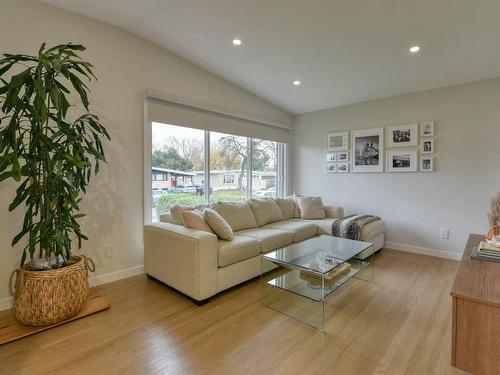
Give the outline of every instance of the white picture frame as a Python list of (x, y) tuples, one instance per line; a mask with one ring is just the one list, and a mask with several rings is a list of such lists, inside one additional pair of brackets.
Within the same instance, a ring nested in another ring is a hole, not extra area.
[(341, 152), (337, 152), (336, 157), (336, 161), (339, 162), (348, 162), (349, 160), (349, 152), (347, 151), (343, 151)]
[(327, 152), (326, 155), (326, 161), (329, 162), (333, 162), (337, 161), (337, 154), (334, 152)]
[(421, 137), (425, 137), (434, 136), (434, 132), (435, 122), (433, 121), (422, 121), (420, 124), (420, 131)]
[(390, 126), (386, 127), (386, 144), (388, 148), (416, 146), (418, 145), (418, 123), (411, 123), (402, 125)]
[(425, 173), (434, 171), (433, 164), (433, 156), (422, 156), (420, 159), (420, 171)]
[(349, 173), (350, 167), (350, 163), (348, 162), (340, 162), (342, 163), (337, 163), (336, 169), (337, 173)]
[(387, 172), (417, 172), (417, 149), (404, 149), (398, 150), (387, 151)]
[(326, 173), (336, 173), (337, 169), (336, 167), (336, 163), (334, 162), (326, 162), (326, 164), (325, 169)]
[(421, 154), (433, 154), (434, 152), (434, 139), (432, 138), (422, 138), (421, 141), (421, 148), (420, 150)]
[(347, 151), (349, 148), (349, 131), (343, 131), (341, 132), (335, 132), (326, 134), (326, 152), (331, 153), (329, 152)]
[(374, 129), (357, 130), (351, 132), (351, 144), (352, 166), (352, 172), (384, 172), (384, 128), (372, 128)]

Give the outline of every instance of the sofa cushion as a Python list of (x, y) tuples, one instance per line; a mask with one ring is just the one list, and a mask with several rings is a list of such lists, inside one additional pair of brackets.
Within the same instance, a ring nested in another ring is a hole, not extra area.
[(159, 217), (159, 221), (162, 222), (168, 223), (172, 223), (172, 218), (170, 212), (166, 212), (168, 213), (160, 214)]
[(225, 240), (232, 240), (234, 236), (233, 231), (230, 226), (227, 222), (219, 213), (212, 209), (208, 208), (203, 211), (203, 217), (207, 223), (213, 231), (220, 239)]
[(292, 197), (288, 197), (286, 198), (276, 198), (275, 201), (282, 213), (283, 217), (285, 220), (294, 218), (295, 210), (295, 205), (294, 201)]
[(323, 235), (332, 235), (332, 227), (335, 220), (338, 220), (335, 218), (327, 218), (323, 219), (313, 219), (309, 220), (305, 219), (294, 219), (294, 221), (297, 221), (304, 222), (316, 225), (318, 229), (318, 233), (316, 234)]
[(276, 202), (272, 198), (266, 199), (257, 199), (251, 198), (248, 202), (250, 206), (256, 220), (258, 226), (261, 226), (281, 220), (283, 220), (283, 215), (279, 207)]
[(229, 241), (219, 240), (219, 252), (218, 257), (219, 267), (223, 267), (244, 260), (254, 257), (260, 254), (261, 250), (261, 246), (259, 241), (253, 238), (240, 236), (234, 236), (233, 240)]
[(318, 231), (318, 226), (314, 223), (296, 220), (285, 220), (266, 225), (262, 228), (285, 230), (294, 234), (293, 241), (295, 242), (299, 242), (315, 236), (317, 235)]
[(245, 202), (216, 202), (214, 205), (214, 209), (227, 221), (233, 230), (233, 231), (237, 231), (245, 229), (256, 228), (257, 224), (255, 217), (251, 209), (249, 204)]
[(202, 230), (210, 233), (214, 233), (203, 217), (203, 213), (197, 210), (191, 211), (182, 211), (182, 217), (183, 225), (187, 228)]
[(257, 240), (261, 243), (261, 250), (263, 253), (271, 251), (288, 245), (293, 242), (293, 233), (286, 231), (274, 229), (260, 228), (253, 229), (249, 229), (236, 232), (235, 235), (253, 238)]
[(296, 201), (300, 211), (300, 218), (305, 219), (321, 219), (325, 218), (325, 212), (321, 197), (295, 197)]

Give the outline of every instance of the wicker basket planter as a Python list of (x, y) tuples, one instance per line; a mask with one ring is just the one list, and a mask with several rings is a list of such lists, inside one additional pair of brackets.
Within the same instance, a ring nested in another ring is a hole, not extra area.
[[(25, 268), (16, 270), (12, 273), (10, 283), (11, 294), (14, 298), (14, 312), (18, 321), (25, 325), (34, 326), (48, 326), (68, 319), (78, 314), (86, 302), (89, 288), (88, 279), (88, 271), (94, 271), (95, 267), (91, 259), (81, 256), (75, 256), (71, 258), (71, 264), (58, 269), (42, 271), (30, 271)], [(15, 277), (15, 287), (12, 286)]]

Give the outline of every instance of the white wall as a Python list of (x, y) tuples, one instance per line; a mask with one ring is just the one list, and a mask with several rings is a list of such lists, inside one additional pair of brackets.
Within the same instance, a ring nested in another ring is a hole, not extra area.
[[(143, 97), (145, 88), (150, 88), (282, 122), (291, 122), (291, 116), (285, 112), (225, 81), (158, 47), (121, 29), (39, 3), (21, 0), (1, 0), (0, 5), (0, 52), (35, 54), (43, 41), (51, 45), (57, 43), (71, 42), (84, 44), (88, 48), (83, 57), (94, 64), (98, 82), (91, 84), (91, 109), (98, 114), (111, 133), (112, 141), (106, 148), (109, 164), (101, 168), (102, 172), (93, 182), (82, 211), (88, 214), (83, 224), (90, 240), (84, 243), (83, 253), (90, 255), (97, 262), (97, 275), (108, 275), (100, 280), (114, 278), (112, 273), (124, 270), (137, 271), (143, 263)], [(7, 281), (11, 270), (18, 266), (19, 249), (13, 250), (10, 245), (11, 239), (20, 229), (22, 212), (8, 213), (7, 208), (14, 195), (15, 183), (1, 183), (0, 188), (0, 307), (5, 304), (7, 294)], [(115, 245), (118, 254), (113, 258), (105, 257), (103, 249), (106, 244)]]
[[(485, 233), (488, 227), (486, 215), (490, 199), (496, 191), (500, 190), (500, 78), (446, 88), (378, 100), (295, 116), (294, 120), (293, 143), (293, 190), (298, 193), (323, 196), (326, 203), (345, 206), (347, 213), (368, 213), (380, 215), (387, 224), (386, 239), (391, 245), (400, 244), (425, 252), (425, 248), (445, 251), (444, 255), (455, 257), (461, 254), (469, 233)], [(434, 173), (369, 173), (325, 174), (324, 169), (325, 147), (325, 134), (332, 131), (361, 129), (416, 122), (423, 120), (436, 120)], [(450, 240), (440, 240), (439, 235), (440, 228), (450, 228)]]

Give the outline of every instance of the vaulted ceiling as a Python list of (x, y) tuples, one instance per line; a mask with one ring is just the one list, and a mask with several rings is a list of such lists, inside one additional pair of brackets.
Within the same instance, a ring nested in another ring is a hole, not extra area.
[[(126, 29), (173, 52), (294, 114), (307, 112), (385, 97), (500, 76), (500, 0), (224, 0), (41, 0), (46, 3)], [(408, 49), (414, 45), (422, 46), (419, 53), (411, 54)], [(231, 43), (234, 38), (242, 39), (242, 45), (236, 47)], [(293, 86), (293, 80), (301, 80), (301, 86)]]

